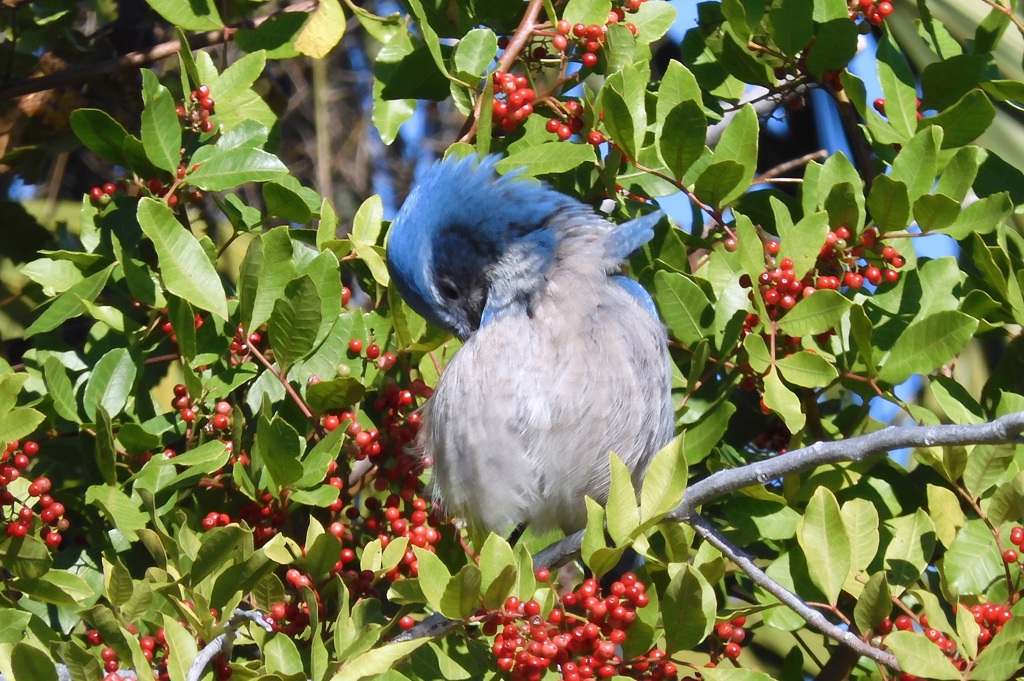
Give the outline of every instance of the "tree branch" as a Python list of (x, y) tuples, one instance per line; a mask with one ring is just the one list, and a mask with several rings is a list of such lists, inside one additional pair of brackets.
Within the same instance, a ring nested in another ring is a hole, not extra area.
[[(853, 634), (834, 625), (764, 573), (747, 554), (727, 541), (703, 518), (694, 512), (699, 506), (751, 485), (763, 485), (772, 480), (825, 465), (860, 461), (901, 448), (983, 444), (998, 444), (1016, 441), (1024, 430), (1024, 411), (1004, 416), (986, 424), (901, 427), (891, 426), (882, 430), (841, 441), (817, 443), (770, 459), (715, 473), (689, 487), (682, 502), (667, 519), (685, 522), (732, 561), (757, 584), (777, 597), (818, 631), (887, 667), (898, 671), (899, 667), (893, 656), (867, 644)], [(534, 556), (534, 568), (556, 568), (578, 558), (584, 532), (580, 530), (544, 548)], [(436, 614), (395, 637), (395, 642), (423, 637), (442, 637), (463, 624)]]

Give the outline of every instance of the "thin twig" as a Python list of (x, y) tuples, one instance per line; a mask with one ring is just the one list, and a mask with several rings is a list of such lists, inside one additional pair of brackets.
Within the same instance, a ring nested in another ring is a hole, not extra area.
[(256, 347), (250, 344), (248, 349), (260, 362), (268, 370), (276, 377), (285, 389), (288, 394), (306, 417), (315, 426), (319, 440), (323, 437), (322, 427), (319, 420), (313, 413), (309, 406), (302, 398), (287, 379), (276, 369)]

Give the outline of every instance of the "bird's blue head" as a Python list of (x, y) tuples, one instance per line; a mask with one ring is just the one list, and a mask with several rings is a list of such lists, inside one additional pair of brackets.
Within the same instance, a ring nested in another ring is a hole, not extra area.
[[(475, 157), (450, 158), (434, 165), (420, 178), (391, 225), (387, 247), (387, 263), (391, 278), (404, 300), (421, 316), (465, 340), (499, 307), (526, 301), (531, 291), (542, 285), (559, 239), (558, 225), (566, 217), (588, 213), (590, 208), (540, 183), (511, 175), (499, 177), (493, 168), (498, 156), (480, 160)], [(502, 278), (502, 301), (491, 293), (497, 276)], [(514, 283), (509, 291), (509, 269), (515, 266)]]

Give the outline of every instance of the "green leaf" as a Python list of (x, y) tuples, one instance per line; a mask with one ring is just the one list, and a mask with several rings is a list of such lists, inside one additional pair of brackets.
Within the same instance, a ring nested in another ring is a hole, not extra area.
[(57, 328), (65, 321), (83, 314), (86, 310), (85, 302), (93, 302), (104, 288), (117, 263), (113, 263), (75, 284), (57, 298), (40, 314), (34, 320), (25, 331), (25, 337), (27, 338), (39, 333), (51, 331)]
[(892, 610), (891, 594), (885, 572), (879, 572), (872, 575), (869, 579), (856, 603), (854, 611), (854, 620), (859, 630), (863, 632), (870, 631), (887, 617)]
[(416, 556), (419, 563), (418, 581), (428, 604), (435, 608), (439, 608), (452, 577), (448, 569), (436, 554), (415, 545), (412, 549)]
[(688, 346), (693, 346), (707, 335), (712, 322), (710, 302), (704, 292), (690, 277), (660, 269), (655, 275), (655, 299), (663, 320), (674, 338)]
[(267, 215), (276, 216), (295, 223), (307, 223), (312, 219), (313, 211), (307, 199), (313, 199), (314, 205), (321, 200), (317, 194), (309, 189), (301, 186), (297, 180), (290, 176), (284, 176), (280, 180), (263, 183), (262, 190)]
[(914, 514), (891, 519), (884, 524), (893, 531), (893, 537), (885, 551), (884, 563), (889, 573), (889, 583), (906, 588), (916, 582), (928, 565), (935, 547), (935, 534), (934, 525), (924, 510), (918, 508)]
[(1010, 195), (1004, 191), (975, 201), (964, 207), (958, 214), (953, 224), (948, 227), (938, 230), (956, 240), (962, 240), (973, 234), (984, 234), (989, 233), (1004, 225), (1014, 210), (1014, 206)]
[(875, 178), (867, 200), (867, 207), (882, 233), (904, 230), (909, 222), (910, 212), (910, 203), (908, 191), (906, 185), (898, 180), (894, 180), (887, 175), (880, 175)]
[(481, 577), (480, 570), (474, 565), (466, 564), (450, 580), (443, 596), (440, 601), (440, 612), (448, 617), (456, 619), (469, 619), (478, 608), (481, 596)]
[(941, 230), (953, 224), (961, 214), (961, 207), (960, 203), (947, 196), (941, 194), (927, 195), (920, 196), (914, 203), (913, 210), (914, 219), (924, 232)]
[(928, 507), (929, 515), (934, 522), (937, 539), (947, 548), (951, 546), (959, 529), (966, 523), (966, 517), (960, 506), (959, 498), (951, 491), (944, 487), (928, 484), (927, 489)]
[(273, 180), (287, 175), (287, 169), (277, 157), (254, 146), (259, 139), (266, 140), (267, 129), (256, 121), (241, 126), (242, 136), (236, 130), (221, 137), (216, 144), (202, 146), (195, 153), (191, 162), (194, 168), (198, 164), (198, 169), (190, 173), (187, 177), (189, 183), (204, 190), (220, 190), (231, 189), (247, 182), (257, 182)]
[(1019, 671), (1021, 655), (1024, 651), (1024, 620), (1015, 616), (1002, 626), (1002, 630), (995, 635), (987, 647), (978, 656), (968, 678), (972, 681), (1001, 681), (1012, 678)]
[(909, 140), (914, 134), (917, 127), (917, 96), (916, 81), (904, 56), (897, 46), (887, 36), (883, 36), (879, 43), (876, 53), (879, 79), (885, 99), (885, 112), (890, 124), (905, 140)]
[(830, 604), (835, 604), (852, 567), (852, 557), (850, 541), (838, 504), (833, 493), (824, 487), (819, 487), (810, 500), (797, 530), (798, 541), (806, 556), (810, 579), (826, 596)]
[(118, 165), (131, 168), (131, 160), (125, 149), (128, 140), (133, 139), (141, 145), (139, 141), (129, 134), (118, 122), (105, 112), (97, 109), (84, 108), (73, 111), (70, 116), (71, 127), (77, 137), (85, 146), (98, 155)]
[(109, 485), (116, 485), (116, 461), (117, 455), (115, 447), (112, 426), (110, 417), (102, 405), (96, 404), (94, 408), (96, 420), (95, 451), (97, 466), (105, 482)]
[[(797, 276), (801, 278), (813, 268), (818, 258), (824, 240), (829, 230), (829, 214), (821, 211), (805, 215), (796, 225), (792, 225), (788, 209), (775, 197), (771, 197), (770, 201), (776, 221), (780, 243), (779, 259), (790, 257), (794, 263), (793, 268)], [(849, 183), (843, 183), (839, 186), (846, 188), (850, 187)]]
[(679, 103), (667, 113), (659, 134), (658, 145), (659, 152), (664, 163), (676, 179), (681, 181), (691, 167), (704, 151), (707, 131), (707, 122), (701, 105), (697, 101), (688, 100)]
[(981, 165), (980, 152), (979, 147), (965, 147), (958, 150), (946, 165), (934, 191), (936, 195), (945, 195), (959, 202), (963, 200), (973, 184)]
[(253, 467), (263, 467), (273, 486), (272, 493), (281, 487), (292, 483), (301, 478), (303, 469), (299, 463), (303, 449), (302, 440), (297, 431), (282, 418), (276, 414), (270, 419), (265, 413), (259, 416), (253, 454)]
[(813, 34), (813, 23), (812, 18), (813, 0), (785, 0), (770, 9), (769, 16), (770, 20), (769, 33), (781, 51), (789, 57), (796, 57), (809, 43)]
[(35, 681), (57, 681), (58, 677), (54, 662), (45, 652), (34, 646), (24, 642), (17, 642), (10, 652), (10, 670), (15, 679), (31, 679)]
[(26, 407), (17, 407), (0, 416), (0, 442), (10, 443), (32, 434), (45, 419), (44, 414), (32, 408)]
[(310, 407), (315, 413), (322, 414), (333, 409), (338, 409), (351, 406), (362, 399), (365, 389), (361, 381), (351, 375), (309, 385), (306, 389), (306, 399)]
[(983, 91), (976, 89), (963, 96), (961, 100), (941, 113), (924, 120), (925, 125), (940, 127), (944, 132), (942, 148), (946, 149), (964, 146), (974, 141), (986, 131), (995, 119), (996, 109)]
[(938, 159), (942, 138), (941, 128), (929, 127), (917, 133), (901, 150), (893, 162), (890, 178), (902, 182), (906, 185), (910, 203), (914, 202), (921, 196), (930, 192), (934, 184), (934, 179), (938, 171)]
[(733, 76), (744, 82), (763, 87), (770, 87), (774, 85), (774, 80), (770, 69), (767, 63), (758, 59), (747, 50), (745, 46), (740, 46), (729, 33), (724, 33), (722, 39), (722, 51), (719, 63)]
[(127, 495), (119, 489), (110, 485), (93, 485), (86, 490), (85, 503), (93, 505), (99, 508), (108, 521), (122, 534), (133, 542), (137, 539), (136, 531), (146, 527), (147, 517)]
[(457, 73), (470, 75), (475, 79), (482, 74), (494, 58), (497, 51), (497, 38), (492, 30), (485, 28), (476, 28), (467, 32), (458, 43), (454, 53), (454, 63)]
[(294, 47), (301, 53), (315, 59), (324, 59), (343, 38), (347, 23), (339, 0), (320, 0), (315, 11), (312, 13), (294, 41)]
[(645, 121), (639, 120), (634, 116), (635, 111), (633, 107), (629, 106), (623, 95), (606, 84), (601, 93), (601, 101), (603, 105), (604, 123), (611, 137), (629, 158), (636, 159), (642, 143)]
[(798, 386), (811, 388), (824, 387), (830, 384), (838, 377), (838, 373), (833, 365), (820, 355), (805, 350), (801, 350), (779, 359), (777, 365), (782, 377), (788, 382)]
[(594, 163), (596, 159), (593, 149), (590, 145), (578, 145), (561, 142), (546, 142), (522, 148), (497, 163), (495, 167), (498, 172), (504, 174), (518, 168), (523, 168), (523, 173), (528, 176), (535, 176), (567, 172), (575, 169), (585, 163)]
[(805, 419), (799, 399), (791, 390), (784, 385), (779, 376), (777, 368), (773, 366), (764, 378), (764, 384), (765, 388), (764, 397), (765, 404), (782, 418), (791, 432), (795, 433), (801, 431), (805, 423)]
[(1015, 447), (1011, 443), (1002, 445), (976, 445), (968, 457), (966, 468), (963, 474), (963, 482), (968, 491), (975, 497), (980, 497), (992, 487), (1000, 483), (1006, 478), (1008, 469), (1015, 457)]
[(856, 54), (859, 35), (857, 25), (845, 17), (826, 22), (819, 27), (814, 45), (806, 53), (806, 59), (808, 68), (816, 77), (821, 78), (827, 72), (845, 67)]
[(205, 533), (202, 538), (200, 546), (188, 576), (189, 582), (194, 585), (198, 585), (210, 574), (231, 564), (250, 536), (249, 531), (238, 525), (233, 524), (227, 526), (217, 527)]
[(116, 417), (125, 407), (133, 391), (136, 377), (136, 365), (129, 351), (124, 348), (116, 348), (106, 353), (96, 364), (86, 386), (83, 400), (86, 413), (90, 419), (94, 419), (97, 405), (101, 406), (112, 417)]
[(194, 306), (211, 312), (226, 321), (228, 317), (225, 292), (219, 276), (202, 246), (191, 233), (178, 223), (172, 211), (162, 202), (149, 198), (144, 198), (139, 201), (138, 216), (143, 232), (152, 240), (160, 262), (162, 282), (167, 291), (186, 300)]
[[(669, 112), (682, 102), (691, 101), (699, 104), (702, 100), (701, 90), (694, 75), (679, 61), (671, 60), (659, 85), (656, 113), (657, 129), (661, 130)], [(651, 3), (644, 3), (643, 7), (650, 6)]]
[(723, 197), (723, 203), (731, 203), (746, 191), (753, 179), (755, 173), (758, 154), (759, 125), (757, 115), (752, 105), (746, 103), (736, 114), (726, 127), (714, 150), (713, 165), (723, 161), (733, 161), (741, 165), (743, 171), (740, 181), (730, 194)]
[(213, 0), (191, 0), (184, 2), (177, 0), (146, 0), (149, 5), (171, 24), (186, 30), (197, 31), (221, 30), (225, 25), (217, 11)]
[(745, 172), (744, 166), (732, 160), (716, 161), (706, 167), (699, 176), (694, 187), (694, 193), (701, 200), (715, 208), (725, 207), (727, 198), (737, 195), (736, 190), (742, 186)]
[(182, 139), (182, 128), (177, 116), (174, 100), (169, 90), (160, 83), (156, 75), (150, 69), (142, 69), (143, 83), (143, 99), (144, 105), (141, 128), (142, 142), (147, 156), (154, 165), (172, 174), (176, 172), (181, 160), (180, 152)]
[(687, 485), (688, 471), (686, 456), (683, 445), (685, 435), (675, 438), (661, 449), (651, 462), (643, 479), (641, 490), (641, 516), (644, 523), (662, 517), (676, 508), (680, 502)]
[(955, 681), (961, 678), (960, 673), (939, 648), (921, 633), (908, 631), (895, 631), (886, 636), (886, 645), (896, 657), (903, 672), (923, 678), (934, 679), (938, 681)]
[(74, 387), (67, 375), (64, 364), (55, 356), (51, 355), (46, 357), (43, 365), (46, 388), (53, 401), (54, 408), (59, 415), (69, 421), (76, 423), (82, 422), (78, 413)]
[(383, 218), (383, 207), (382, 200), (379, 194), (374, 194), (365, 200), (360, 206), (353, 219), (350, 237), (353, 241), (358, 241), (367, 244), (376, 244), (380, 236)]
[(717, 600), (713, 589), (699, 570), (688, 564), (682, 564), (672, 578), (664, 593), (662, 609), (662, 616), (666, 640), (666, 652), (669, 654), (694, 648), (707, 638), (715, 624), (715, 617), (717, 609)]
[(952, 544), (946, 552), (942, 564), (944, 581), (951, 596), (955, 598), (966, 595), (978, 595), (985, 594), (997, 580), (1003, 579), (1003, 567), (1002, 558), (991, 532), (981, 520), (968, 520), (958, 532)]
[(422, 637), (417, 639), (387, 644), (360, 654), (346, 661), (338, 672), (332, 677), (330, 681), (358, 681), (368, 678), (377, 678), (393, 669), (397, 663), (431, 639)]
[(500, 607), (511, 593), (517, 582), (516, 571), (516, 560), (511, 546), (501, 537), (491, 532), (485, 541), (480, 551), (480, 559), (478, 565), (481, 575), (481, 591), (483, 595), (484, 607), (491, 608)]
[(778, 322), (779, 329), (790, 336), (799, 337), (823, 333), (833, 328), (852, 305), (850, 301), (837, 291), (827, 290), (818, 290), (813, 294), (802, 299)]
[(960, 352), (972, 337), (978, 325), (978, 320), (958, 311), (939, 312), (911, 325), (897, 340), (880, 372), (880, 378), (889, 383), (898, 384), (915, 374), (926, 374), (944, 365)]
[(270, 319), (269, 327), (270, 341), (282, 374), (286, 374), (292, 365), (312, 351), (321, 322), (321, 301), (317, 286), (307, 274), (290, 282), (285, 288), (284, 297), (276, 301)]
[(618, 456), (612, 451), (610, 458), (611, 484), (606, 509), (608, 531), (616, 545), (624, 545), (630, 538), (632, 532), (639, 526), (639, 518), (635, 492), (629, 470)]

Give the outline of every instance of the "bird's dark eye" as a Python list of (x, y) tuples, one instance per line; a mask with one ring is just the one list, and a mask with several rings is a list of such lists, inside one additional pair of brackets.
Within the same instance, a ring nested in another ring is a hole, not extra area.
[(442, 279), (438, 284), (438, 290), (440, 294), (445, 300), (452, 301), (459, 298), (459, 290), (450, 282)]

